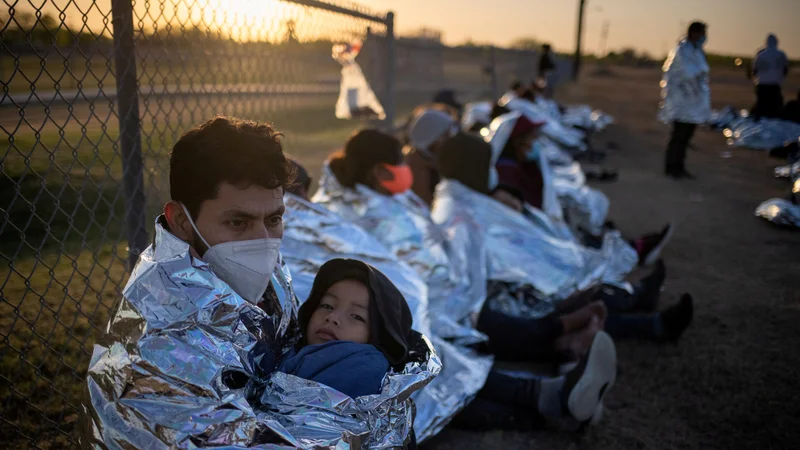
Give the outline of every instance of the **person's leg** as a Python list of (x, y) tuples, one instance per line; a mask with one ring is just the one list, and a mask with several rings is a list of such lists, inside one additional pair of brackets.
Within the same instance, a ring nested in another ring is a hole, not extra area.
[(545, 420), (538, 412), (516, 407), (484, 398), (478, 397), (464, 407), (453, 419), (450, 425), (456, 428), (474, 431), (504, 430), (515, 431), (530, 431), (543, 428), (547, 425)]
[(696, 128), (696, 124), (682, 123), (680, 125), (682, 129), (680, 134), (681, 138), (680, 145), (678, 148), (678, 153), (676, 157), (676, 161), (679, 161), (678, 170), (682, 175), (687, 175), (685, 165), (686, 152)]
[(678, 148), (682, 139), (680, 135), (682, 128), (679, 122), (673, 122), (672, 127), (671, 136), (667, 148), (665, 159), (665, 174), (670, 175), (676, 173), (678, 169), (679, 163), (677, 156), (679, 152)]
[(571, 371), (563, 376), (555, 377), (532, 378), (514, 376), (492, 370), (487, 378), (485, 385), (478, 394), (479, 399), (505, 406), (501, 413), (505, 416), (510, 416), (519, 411), (525, 411), (528, 417), (555, 420), (570, 417), (580, 421), (585, 421), (591, 419), (603, 397), (615, 382), (617, 369), (616, 351), (612, 340), (606, 333), (598, 332), (595, 337), (588, 352)]
[(610, 313), (606, 319), (605, 330), (611, 336), (618, 339), (641, 339), (659, 342), (675, 342), (689, 326), (693, 317), (693, 300), (690, 295), (685, 294), (678, 303), (660, 312), (654, 313), (638, 314)]
[(782, 112), (783, 106), (783, 99), (780, 85), (771, 85), (769, 91), (769, 108), (768, 117), (772, 118), (776, 118), (780, 117)]
[(558, 316), (550, 316), (539, 319), (524, 319), (510, 316), (493, 310), (486, 304), (480, 313), (476, 329), (488, 336), (489, 340), (487, 352), (493, 354), (501, 360), (534, 362), (551, 361), (556, 360), (555, 340), (564, 333), (563, 326)]
[(763, 111), (764, 99), (764, 93), (762, 85), (756, 85), (755, 88), (756, 101), (750, 112), (751, 118), (755, 121), (759, 121)]
[(660, 293), (666, 277), (666, 269), (664, 263), (659, 260), (651, 272), (634, 285), (634, 292), (630, 293), (624, 289), (615, 286), (605, 285), (598, 291), (596, 299), (602, 301), (606, 306), (610, 313), (621, 313), (639, 311), (653, 311), (657, 309)]

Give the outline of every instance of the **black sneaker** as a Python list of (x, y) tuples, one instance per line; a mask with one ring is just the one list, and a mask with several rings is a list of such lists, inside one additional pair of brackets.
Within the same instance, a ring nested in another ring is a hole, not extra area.
[(663, 326), (663, 335), (661, 340), (664, 342), (676, 343), (692, 322), (693, 316), (693, 299), (691, 295), (687, 293), (683, 295), (678, 303), (665, 310), (660, 313)]
[(604, 396), (614, 384), (617, 373), (617, 363), (616, 350), (611, 336), (600, 330), (595, 336), (589, 350), (574, 369), (565, 375), (565, 379), (561, 394), (565, 412), (568, 412), (571, 417), (581, 422), (590, 421), (595, 414), (598, 406), (602, 401)]
[(665, 226), (659, 233), (644, 236), (634, 242), (635, 248), (639, 256), (639, 266), (651, 266), (659, 260), (661, 252), (666, 244), (670, 239), (674, 230), (674, 226), (670, 223)]

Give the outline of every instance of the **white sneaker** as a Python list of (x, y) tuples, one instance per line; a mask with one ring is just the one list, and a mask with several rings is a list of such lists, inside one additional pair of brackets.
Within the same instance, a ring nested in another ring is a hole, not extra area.
[(614, 384), (617, 372), (617, 360), (615, 346), (610, 336), (601, 330), (595, 336), (587, 355), (579, 362), (577, 367), (566, 375), (562, 392), (562, 400), (569, 414), (577, 420), (583, 422), (592, 419), (605, 394)]

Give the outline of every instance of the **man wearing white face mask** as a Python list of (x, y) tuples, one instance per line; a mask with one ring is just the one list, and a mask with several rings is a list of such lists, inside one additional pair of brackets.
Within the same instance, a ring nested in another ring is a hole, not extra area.
[(269, 310), (272, 305), (262, 302), (273, 271), (278, 263), (280, 242), (283, 235), (283, 193), (290, 180), (291, 163), (283, 154), (279, 134), (268, 125), (230, 119), (218, 118), (185, 134), (174, 147), (170, 162), (170, 181), (171, 201), (164, 206), (164, 216), (171, 232), (177, 237), (190, 245), (192, 254), (209, 264), (211, 270), (245, 300)]
[[(219, 116), (185, 133), (173, 148), (170, 158), (170, 200), (157, 220), (153, 243), (142, 253), (122, 293), (122, 300), (109, 322), (106, 334), (95, 344), (86, 377), (86, 395), (81, 414), (81, 447), (112, 448), (179, 448), (190, 444), (197, 448), (235, 442), (246, 447), (232, 418), (252, 417), (253, 406), (245, 399), (244, 388), (253, 379), (262, 379), (274, 372), (278, 358), (299, 341), (298, 306), (288, 272), (283, 270), (279, 249), (283, 232), (283, 192), (292, 180), (293, 167), (282, 151), (281, 135), (269, 125)], [(238, 437), (230, 438), (208, 432), (216, 427)]]

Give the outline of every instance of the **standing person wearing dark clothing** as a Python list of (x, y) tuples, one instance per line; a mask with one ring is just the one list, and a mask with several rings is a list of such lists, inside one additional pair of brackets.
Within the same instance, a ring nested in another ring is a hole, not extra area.
[(706, 41), (706, 24), (699, 22), (695, 22), (690, 25), (687, 35), (670, 54), (663, 66), (662, 91), (662, 99), (660, 113), (661, 120), (672, 124), (672, 134), (667, 148), (665, 162), (665, 174), (676, 179), (687, 178), (694, 178), (685, 168), (686, 150), (697, 125), (707, 123), (711, 115), (710, 98), (710, 91), (708, 83), (709, 68), (703, 48)]
[(780, 117), (783, 109), (783, 98), (781, 88), (784, 79), (788, 73), (789, 67), (788, 59), (785, 53), (778, 49), (778, 39), (771, 33), (767, 38), (766, 46), (757, 53), (753, 63), (752, 73), (756, 80), (756, 104), (752, 111), (752, 115), (756, 121), (761, 117), (774, 118)]
[(542, 55), (539, 61), (538, 72), (538, 80), (539, 84), (544, 86), (544, 95), (550, 99), (554, 93), (555, 85), (556, 63), (555, 58), (550, 45), (545, 43), (542, 47)]

